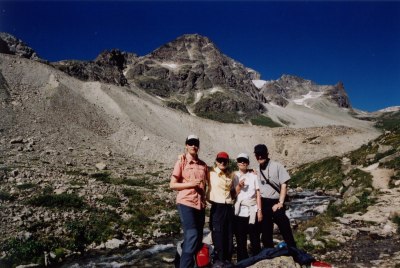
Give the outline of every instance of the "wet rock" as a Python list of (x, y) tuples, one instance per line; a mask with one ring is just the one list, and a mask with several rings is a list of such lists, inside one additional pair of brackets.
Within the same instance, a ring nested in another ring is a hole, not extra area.
[(119, 248), (127, 243), (126, 242), (125, 240), (121, 240), (114, 238), (110, 240), (109, 239), (106, 243), (105, 241), (105, 248), (110, 249), (114, 249)]

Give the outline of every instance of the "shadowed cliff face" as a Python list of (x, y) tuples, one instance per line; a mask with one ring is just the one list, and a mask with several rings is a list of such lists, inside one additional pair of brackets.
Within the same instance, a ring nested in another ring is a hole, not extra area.
[(137, 56), (131, 53), (123, 52), (117, 49), (114, 49), (110, 51), (104, 51), (100, 54), (97, 57), (94, 61), (85, 61), (67, 60), (51, 63), (54, 67), (74, 77), (84, 81), (96, 81), (123, 86), (128, 84), (127, 80), (123, 73), (123, 69), (125, 68), (127, 63), (134, 62)]

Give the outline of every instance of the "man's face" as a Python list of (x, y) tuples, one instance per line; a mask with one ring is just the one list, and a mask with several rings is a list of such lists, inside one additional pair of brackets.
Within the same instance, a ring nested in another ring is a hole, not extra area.
[(263, 164), (267, 161), (268, 157), (268, 153), (264, 154), (259, 154), (255, 153), (255, 156), (258, 162), (258, 163), (262, 165)]
[(186, 144), (186, 148), (188, 153), (192, 155), (197, 154), (197, 153), (199, 149), (199, 142), (196, 140), (189, 140)]

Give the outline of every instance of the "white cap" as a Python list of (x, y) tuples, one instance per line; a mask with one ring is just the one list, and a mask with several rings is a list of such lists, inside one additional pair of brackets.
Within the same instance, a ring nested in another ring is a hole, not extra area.
[(199, 140), (198, 136), (197, 136), (193, 134), (192, 134), (188, 136), (186, 140), (186, 141), (194, 139), (195, 140)]
[(249, 156), (245, 153), (241, 153), (237, 156), (237, 160), (239, 158), (247, 158), (245, 159), (249, 160)]

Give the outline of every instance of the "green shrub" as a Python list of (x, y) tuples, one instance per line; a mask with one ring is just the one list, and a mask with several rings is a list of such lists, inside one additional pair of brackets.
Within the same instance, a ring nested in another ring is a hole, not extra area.
[(270, 118), (262, 115), (259, 115), (259, 116), (251, 118), (250, 121), (253, 125), (265, 126), (273, 128), (274, 127), (282, 127), (282, 125), (274, 121)]
[(399, 171), (400, 171), (400, 157), (397, 157), (393, 159), (382, 164), (382, 167), (388, 168), (389, 169), (393, 169)]
[(383, 153), (378, 153), (376, 154), (374, 159), (373, 162), (377, 162), (381, 159), (385, 157), (393, 154), (396, 153), (397, 150), (396, 149), (393, 149), (389, 150)]
[(387, 113), (378, 118), (378, 119), (375, 125), (378, 129), (379, 128), (386, 130), (399, 130), (400, 122), (400, 112), (398, 111), (396, 112)]
[(399, 148), (400, 144), (400, 129), (395, 130), (397, 131), (392, 131), (389, 133), (385, 134), (380, 137), (380, 142), (385, 145), (390, 145), (394, 147), (395, 148)]
[(121, 201), (118, 197), (112, 196), (106, 196), (100, 201), (102, 202), (113, 207), (117, 207), (119, 206)]
[(122, 180), (122, 183), (126, 185), (133, 186), (139, 186), (144, 187), (149, 186), (146, 180), (146, 178), (142, 177), (144, 178), (134, 179), (126, 179)]
[(65, 174), (69, 175), (78, 176), (88, 176), (88, 173), (84, 171), (80, 170), (67, 170), (66, 169)]
[(20, 190), (25, 190), (33, 188), (37, 187), (36, 186), (36, 184), (30, 183), (24, 183), (26, 184), (17, 185), (16, 187)]
[(111, 174), (108, 172), (100, 172), (92, 174), (91, 173), (90, 177), (94, 178), (99, 181), (101, 181), (105, 183), (111, 183)]
[(241, 120), (240, 116), (235, 112), (226, 112), (222, 113), (218, 112), (197, 112), (197, 116), (208, 119), (224, 123), (231, 123), (242, 124), (243, 122)]
[(189, 112), (186, 107), (186, 105), (180, 102), (164, 101), (166, 102), (164, 102), (166, 106), (171, 108), (174, 109), (179, 110), (185, 113), (189, 113)]
[(358, 149), (348, 154), (349, 159), (350, 158), (352, 166), (353, 165), (362, 165), (364, 166), (368, 164), (366, 159), (367, 155), (372, 154), (376, 154), (378, 150), (379, 146), (377, 144), (373, 145), (371, 144), (373, 143), (370, 143), (366, 145), (365, 144), (363, 145)]
[(13, 201), (14, 199), (13, 195), (12, 195), (9, 193), (5, 191), (1, 190), (0, 191), (0, 200), (3, 201)]
[(86, 205), (83, 199), (75, 194), (74, 194), (63, 193), (58, 195), (54, 194), (45, 194), (33, 197), (26, 202), (29, 204), (35, 206), (40, 206), (52, 208), (66, 209), (70, 208), (81, 209), (85, 207)]
[(346, 175), (354, 181), (353, 184), (354, 185), (358, 187), (361, 186), (364, 188), (371, 187), (372, 189), (372, 175), (368, 172), (363, 171), (357, 168), (353, 169)]
[(336, 189), (341, 187), (344, 176), (341, 170), (341, 160), (337, 157), (331, 157), (312, 163), (303, 165), (296, 169), (292, 175), (290, 183), (295, 186), (300, 186), (306, 188), (313, 189), (317, 188), (330, 189)]
[(43, 243), (37, 239), (31, 238), (25, 241), (17, 238), (13, 238), (5, 242), (0, 247), (1, 251), (7, 252), (6, 253), (5, 261), (10, 264), (11, 267), (13, 265), (34, 263), (44, 265), (44, 253), (47, 249)]
[(166, 233), (171, 235), (175, 235), (180, 233), (180, 218), (178, 214), (173, 214), (173, 215), (168, 217), (160, 226), (160, 228), (161, 232)]
[(119, 215), (114, 212), (106, 210), (98, 211), (100, 210), (94, 210), (89, 214), (87, 219), (81, 220), (76, 220), (70, 221), (65, 224), (66, 228), (69, 233), (70, 240), (67, 243), (67, 248), (71, 250), (83, 252), (85, 247), (93, 242), (98, 243), (104, 242), (111, 238), (114, 232), (112, 226), (114, 224), (120, 224), (121, 222)]
[(396, 225), (397, 223), (397, 233), (400, 234), (400, 216), (398, 215), (396, 215), (392, 220)]
[(139, 203), (144, 202), (146, 199), (142, 192), (139, 191), (134, 189), (128, 188), (124, 188), (122, 191), (123, 194), (130, 199), (131, 202), (136, 203), (136, 202)]

